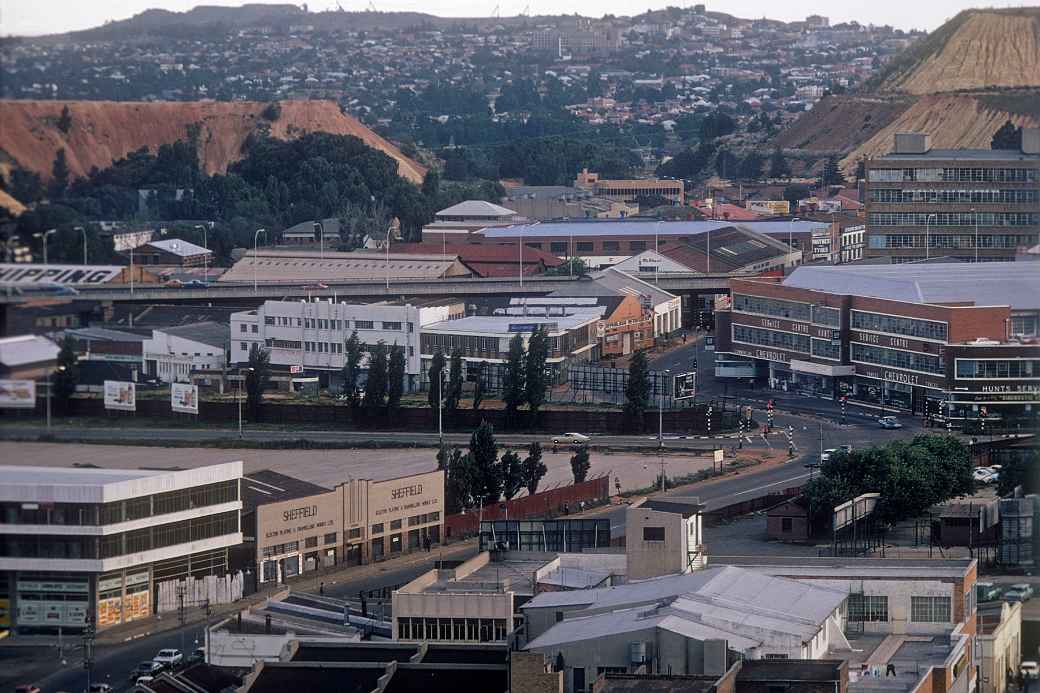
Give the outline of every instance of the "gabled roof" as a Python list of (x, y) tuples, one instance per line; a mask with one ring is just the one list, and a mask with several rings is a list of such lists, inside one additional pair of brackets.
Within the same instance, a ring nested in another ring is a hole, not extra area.
[(481, 200), (467, 200), (437, 212), (435, 216), (440, 217), (472, 216), (473, 217), (501, 217), (514, 216), (518, 213), (514, 211), (493, 203)]
[(158, 329), (156, 331), (216, 347), (225, 348), (230, 340), (230, 325), (213, 322), (202, 322)]
[(33, 335), (22, 335), (0, 339), (0, 365), (8, 367), (15, 367), (56, 360), (60, 348), (53, 342), (45, 337)]

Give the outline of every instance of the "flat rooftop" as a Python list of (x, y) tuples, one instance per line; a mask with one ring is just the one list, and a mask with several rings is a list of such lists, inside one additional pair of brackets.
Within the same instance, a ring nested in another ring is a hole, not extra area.
[(5, 466), (3, 468), (3, 486), (34, 486), (38, 485), (57, 486), (98, 487), (168, 474), (168, 471), (152, 469), (109, 469), (94, 467), (65, 467)]
[(331, 489), (268, 469), (264, 469), (243, 476), (242, 487), (243, 513), (253, 511), (259, 505), (319, 494), (327, 492)]
[(526, 240), (551, 237), (624, 236), (690, 236), (725, 228), (742, 227), (760, 233), (798, 231), (808, 231), (829, 227), (829, 223), (805, 220), (795, 221), (750, 221), (736, 223), (732, 221), (668, 221), (658, 224), (656, 220), (599, 220), (555, 222), (487, 228), (481, 233), (488, 239), (510, 239), (522, 237)]
[(924, 153), (888, 153), (878, 158), (882, 161), (893, 161), (922, 160), (928, 159), (937, 160), (1003, 161), (1033, 161), (1040, 159), (1040, 155), (1024, 153), (1020, 150), (965, 149), (931, 149)]
[(433, 584), (426, 588), (422, 592), (467, 593), (493, 593), (510, 591), (523, 595), (534, 595), (534, 572), (547, 563), (544, 558), (530, 559), (511, 558), (503, 561), (490, 562), (461, 579), (454, 579), (454, 571), (444, 571), (442, 575), (451, 577), (440, 578)]
[(829, 558), (789, 556), (735, 556), (711, 555), (712, 565), (731, 565), (751, 569), (768, 574), (784, 576), (802, 576), (815, 577), (834, 576), (892, 578), (924, 577), (954, 579), (964, 577), (975, 559), (900, 559), (878, 558), (849, 558), (845, 557)]
[(519, 332), (533, 332), (532, 326), (544, 324), (548, 325), (549, 332), (572, 329), (599, 320), (602, 309), (598, 307), (591, 309), (583, 309), (563, 315), (542, 316), (532, 315), (472, 316), (433, 323), (423, 327), (423, 332), (440, 333), (472, 333), (480, 335), (490, 334), (511, 336)]
[(800, 266), (785, 280), (782, 285), (831, 293), (871, 297), (916, 303), (948, 304), (957, 303), (981, 306), (1008, 306), (1017, 311), (1040, 310), (1040, 271), (1030, 262), (1000, 262), (994, 263), (863, 265)]

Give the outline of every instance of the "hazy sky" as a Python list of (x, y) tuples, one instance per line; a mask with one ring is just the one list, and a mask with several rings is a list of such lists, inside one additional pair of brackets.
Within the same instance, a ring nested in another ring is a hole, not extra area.
[[(919, 28), (932, 30), (960, 10), (983, 4), (966, 0), (783, 0), (728, 0), (724, 2), (707, 0), (707, 8), (747, 18), (767, 17), (787, 21), (801, 19), (810, 14), (829, 16), (833, 23), (854, 19), (862, 23), (887, 24), (904, 29)], [(0, 0), (0, 35), (37, 35), (89, 28), (112, 19), (124, 19), (150, 8), (184, 11), (196, 5), (241, 5), (245, 0)], [(373, 0), (378, 9), (384, 11), (421, 11), (444, 16), (489, 16), (498, 3), (502, 16), (519, 15), (529, 4), (531, 14), (570, 13), (598, 16), (608, 13), (629, 15), (670, 5), (690, 6), (701, 0), (648, 0), (642, 3), (620, 0), (441, 0)], [(335, 0), (315, 0), (308, 4), (311, 11), (335, 8)], [(340, 0), (346, 10), (364, 10), (368, 0)], [(1006, 0), (988, 5), (999, 7), (1036, 4), (1036, 0)], [(262, 3), (284, 2), (286, 0), (249, 0)]]

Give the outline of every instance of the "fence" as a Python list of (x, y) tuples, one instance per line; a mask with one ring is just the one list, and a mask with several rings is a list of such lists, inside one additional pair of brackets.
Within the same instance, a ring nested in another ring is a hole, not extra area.
[(196, 607), (205, 604), (211, 605), (232, 603), (243, 597), (243, 575), (241, 571), (223, 576), (207, 576), (197, 579), (190, 576), (184, 580), (169, 580), (158, 583), (158, 613), (176, 612), (180, 607)]
[(562, 513), (566, 504), (569, 509), (577, 509), (582, 501), (592, 503), (609, 497), (610, 477), (605, 475), (579, 483), (555, 488), (529, 496), (525, 496), (500, 503), (495, 503), (463, 513), (445, 516), (445, 538), (455, 540), (476, 534), (481, 520), (541, 518), (553, 517)]

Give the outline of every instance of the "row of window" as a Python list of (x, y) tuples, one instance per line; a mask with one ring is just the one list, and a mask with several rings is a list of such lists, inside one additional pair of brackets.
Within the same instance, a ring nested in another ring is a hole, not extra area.
[[(300, 318), (277, 316), (265, 316), (265, 326), (302, 327), (306, 329), (333, 330), (343, 331), (351, 329), (351, 321), (346, 319)], [(404, 323), (400, 321), (380, 321), (380, 329), (387, 331), (402, 331), (405, 324), (409, 333), (414, 331), (414, 322)], [(375, 329), (375, 321), (367, 320), (355, 320), (353, 328), (359, 330), (370, 330)], [(242, 332), (246, 332), (246, 324), (242, 323), (240, 328)], [(252, 331), (257, 332), (255, 324)]]
[(117, 523), (232, 502), (239, 500), (239, 482), (235, 479), (206, 485), (108, 503), (100, 506), (100, 524), (105, 525)]
[(941, 341), (947, 341), (948, 333), (947, 323), (922, 319), (903, 317), (853, 310), (851, 314), (851, 324), (852, 328), (889, 334)]
[(944, 374), (944, 366), (939, 358), (931, 355), (892, 349), (858, 343), (851, 343), (850, 359), (853, 361), (937, 374)]
[(802, 335), (759, 328), (748, 327), (741, 325), (733, 325), (733, 341), (805, 353), (810, 353), (810, 337)]
[(931, 226), (935, 227), (950, 226), (1032, 226), (1040, 224), (1040, 214), (1025, 212), (940, 212), (936, 213), (920, 212), (871, 212), (868, 217), (868, 224), (875, 227), (882, 226)]
[(439, 522), (440, 518), (440, 512), (433, 512), (431, 513), (423, 514), (412, 516), (408, 518), (408, 525), (411, 526), (426, 524), (434, 522)]
[(1033, 168), (969, 167), (954, 167), (932, 168), (905, 167), (907, 168), (873, 168), (868, 173), (868, 181), (873, 182), (1035, 182), (1040, 180), (1040, 169)]
[(840, 327), (841, 321), (841, 313), (840, 309), (823, 306), (813, 305), (807, 303), (739, 294), (733, 294), (732, 303), (734, 312), (743, 312), (808, 322), (829, 327)]
[[(570, 241), (551, 241), (548, 246), (551, 253), (559, 255), (569, 255)], [(601, 252), (608, 253), (621, 251), (621, 241), (601, 241)], [(648, 242), (644, 240), (634, 240), (627, 243), (628, 249), (633, 252), (641, 252), (647, 250)], [(577, 252), (594, 252), (595, 243), (590, 241), (580, 241), (574, 243), (574, 247)], [(535, 249), (542, 250), (544, 244), (540, 242), (525, 242), (525, 246)]]
[[(889, 621), (889, 600), (887, 596), (851, 594), (847, 603), (847, 621), (852, 622), (872, 622), (885, 623)], [(919, 623), (949, 623), (951, 619), (951, 601), (950, 597), (916, 596), (911, 596), (911, 621)]]
[(811, 341), (811, 352), (813, 356), (834, 360), (841, 360), (841, 348), (840, 343), (834, 343), (829, 340), (824, 340), (813, 338)]
[(508, 633), (506, 619), (405, 617), (398, 617), (398, 639), (408, 640), (475, 642), (504, 642)]
[(975, 378), (980, 379), (1040, 379), (1040, 359), (956, 359), (956, 378), (961, 379)]
[[(868, 245), (872, 248), (924, 248), (926, 244), (932, 248), (958, 248), (973, 249), (976, 245), (976, 238), (974, 234), (907, 234), (871, 235)], [(978, 248), (998, 248), (1011, 249), (1035, 244), (1037, 236), (1026, 234), (980, 234), (978, 238)]]
[(913, 203), (936, 204), (963, 204), (967, 203), (986, 204), (1036, 204), (1040, 198), (1040, 191), (1033, 189), (1009, 189), (1005, 190), (995, 189), (963, 189), (959, 190), (941, 189), (906, 189), (872, 188), (869, 194), (870, 203), (890, 203), (909, 204)]

